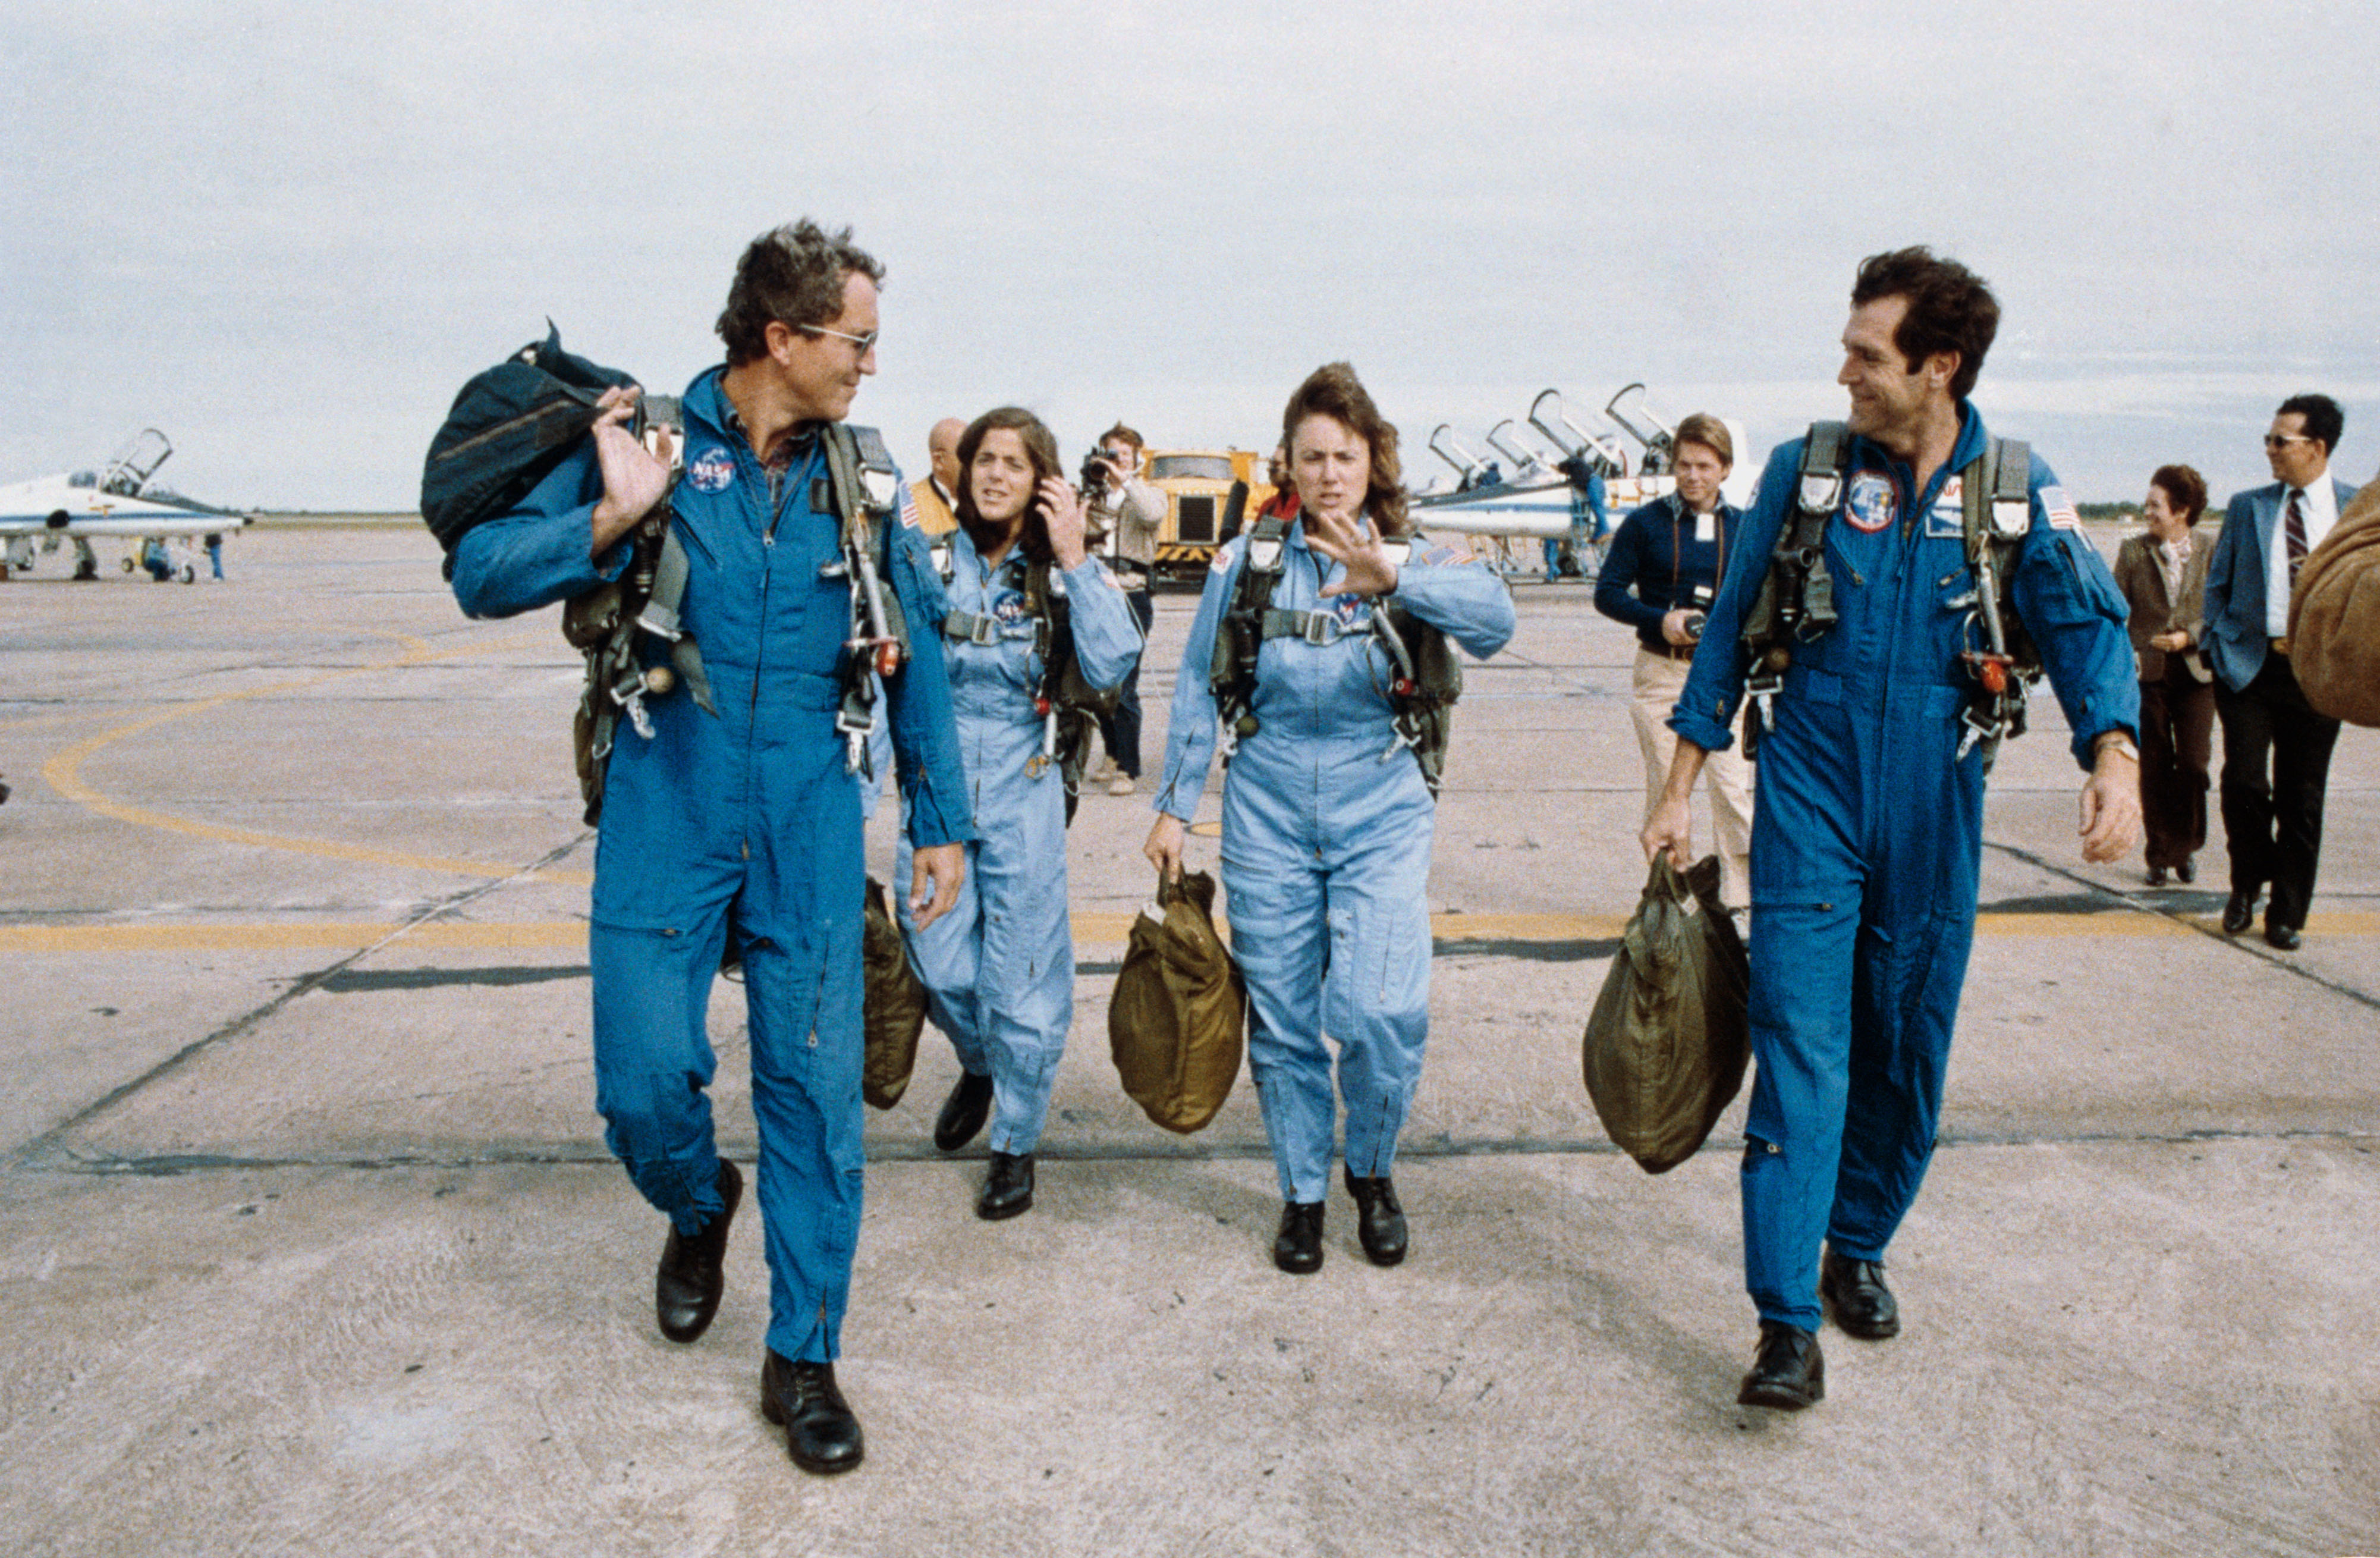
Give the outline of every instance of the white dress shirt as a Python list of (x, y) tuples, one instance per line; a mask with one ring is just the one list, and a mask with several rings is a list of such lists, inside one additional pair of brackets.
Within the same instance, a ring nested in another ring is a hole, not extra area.
[[(2263, 537), (2266, 584), (2265, 621), (2268, 638), (2286, 637), (2290, 594), (2286, 533), (2289, 501), (2293, 489), (2284, 486), (2270, 529)], [(2303, 490), (2303, 521), (2309, 553), (2320, 544), (2338, 520), (2336, 492), (2326, 469)]]

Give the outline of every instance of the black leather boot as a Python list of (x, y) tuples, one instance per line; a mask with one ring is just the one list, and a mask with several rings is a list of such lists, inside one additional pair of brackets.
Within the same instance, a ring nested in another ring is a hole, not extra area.
[(1801, 1410), (1825, 1398), (1823, 1358), (1815, 1333), (1790, 1324), (1765, 1321), (1760, 1322), (1760, 1340), (1755, 1364), (1742, 1382), (1738, 1399), (1740, 1405), (1766, 1406), (1782, 1410)]
[(1032, 1207), (1035, 1178), (1035, 1164), (1032, 1153), (1012, 1154), (995, 1150), (990, 1154), (989, 1176), (975, 1209), (979, 1218), (989, 1221), (1005, 1220), (1022, 1213)]
[(1280, 1270), (1295, 1274), (1305, 1274), (1318, 1271), (1323, 1261), (1322, 1235), (1326, 1203), (1318, 1201), (1310, 1203), (1286, 1202), (1273, 1250), (1273, 1261)]
[(761, 1375), (761, 1410), (768, 1422), (785, 1428), (790, 1456), (802, 1469), (820, 1476), (853, 1470), (865, 1457), (862, 1428), (837, 1387), (832, 1363), (794, 1362), (770, 1350)]
[(946, 1152), (961, 1150), (979, 1133), (988, 1120), (993, 1095), (992, 1078), (964, 1072), (938, 1115), (934, 1137), (936, 1148)]
[(1359, 1240), (1369, 1261), (1382, 1268), (1396, 1265), (1405, 1257), (1408, 1248), (1408, 1227), (1390, 1175), (1360, 1177), (1342, 1168), (1343, 1182), (1359, 1208)]
[(1822, 1259), (1819, 1292), (1840, 1328), (1852, 1336), (1876, 1341), (1896, 1336), (1900, 1330), (1896, 1300), (1885, 1283), (1882, 1263), (1843, 1258), (1828, 1248)]
[(732, 1220), (741, 1199), (742, 1177), (734, 1162), (722, 1158), (717, 1183), (722, 1208), (694, 1235), (683, 1235), (673, 1226), (664, 1245), (656, 1276), (656, 1316), (660, 1331), (669, 1340), (682, 1344), (695, 1342), (711, 1324), (723, 1293), (723, 1259)]

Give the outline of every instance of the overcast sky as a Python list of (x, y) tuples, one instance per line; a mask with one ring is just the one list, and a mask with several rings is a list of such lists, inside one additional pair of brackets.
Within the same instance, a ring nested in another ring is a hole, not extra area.
[(2031, 438), (2082, 499), (2134, 499), (2157, 463), (2194, 462), (2219, 493), (2267, 479), (2254, 442), (2281, 396), (2322, 388), (2348, 408), (2340, 470), (2360, 482), (2379, 464), (2380, 103), (2365, 78), (2380, 29), (2373, 5), (1979, 3), (1280, 6), (772, 3), (124, 4), (15, 0), (0, 21), (0, 59), (13, 99), (0, 121), (0, 363), (16, 413), (0, 432), (0, 481), (100, 461), (141, 425), (164, 429), (178, 449), (162, 479), (199, 497), (273, 507), (410, 507), (423, 451), (460, 381), (557, 322), (568, 346), (673, 392), (719, 355), (710, 328), (742, 244), (796, 214), (844, 224), (888, 265), (880, 367), (856, 406), (915, 469), (931, 420), (1017, 401), (1050, 420), (1072, 460), (1117, 416), (1159, 443), (1269, 447), (1287, 393), (1319, 361), (1349, 358), (1407, 438), (1409, 475), (1436, 473), (1420, 443), (1442, 420), (1474, 435), (1550, 385), (1590, 407), (1638, 378), (1670, 419), (1699, 408), (1743, 420), (1760, 449), (1844, 406), (1831, 382), (1852, 268), (1867, 252), (1925, 241), (1975, 266), (2001, 297), (2005, 323), (1975, 399), (1997, 431)]

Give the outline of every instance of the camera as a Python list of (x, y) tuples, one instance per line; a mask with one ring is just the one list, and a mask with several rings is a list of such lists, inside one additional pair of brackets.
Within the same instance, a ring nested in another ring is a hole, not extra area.
[(1103, 449), (1095, 447), (1085, 456), (1077, 484), (1087, 496), (1095, 496), (1106, 487), (1111, 468)]
[(1690, 613), (1682, 626), (1682, 629), (1690, 639), (1698, 643), (1707, 621), (1707, 611), (1715, 596), (1715, 589), (1707, 585), (1694, 585), (1687, 591), (1685, 599), (1679, 603)]

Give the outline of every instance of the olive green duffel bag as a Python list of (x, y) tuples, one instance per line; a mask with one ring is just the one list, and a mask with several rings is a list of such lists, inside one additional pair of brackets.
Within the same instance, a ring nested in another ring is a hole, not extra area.
[(1584, 1079), (1597, 1114), (1610, 1138), (1649, 1173), (1661, 1174), (1694, 1156), (1741, 1087), (1749, 1054), (1747, 1016), (1748, 959), (1745, 946), (1719, 899), (1720, 867), (1715, 855), (1680, 873), (1664, 856), (1657, 859), (1586, 1027), (1583, 1047)]
[(1217, 884), (1208, 873), (1195, 872), (1172, 884), (1160, 879), (1157, 902), (1136, 918), (1109, 1010), (1111, 1049), (1125, 1091), (1160, 1126), (1183, 1135), (1206, 1126), (1221, 1108), (1235, 1083), (1243, 1056), (1245, 993), (1239, 971), (1214, 926), (1211, 910)]
[(902, 933), (887, 906), (886, 889), (871, 877), (867, 882), (863, 931), (864, 1029), (863, 1098), (872, 1107), (887, 1111), (898, 1103), (909, 1084), (927, 1009), (927, 991), (907, 960)]
[(2380, 726), (2380, 479), (2361, 491), (2301, 566), (2289, 611), (2291, 668), (2309, 703), (2321, 713), (2362, 726)]

